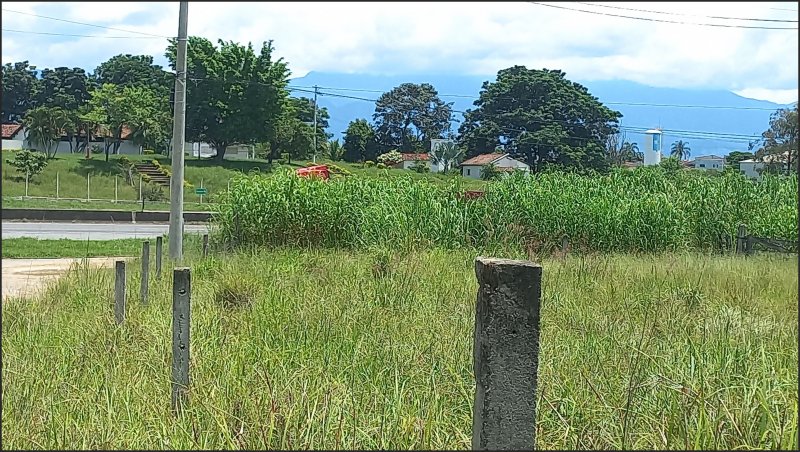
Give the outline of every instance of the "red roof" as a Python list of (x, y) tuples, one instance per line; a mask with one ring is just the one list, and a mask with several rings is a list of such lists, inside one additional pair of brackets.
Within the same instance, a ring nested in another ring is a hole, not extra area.
[(482, 154), (469, 159), (461, 163), (461, 166), (468, 165), (481, 166), (489, 164), (499, 160), (508, 154), (492, 153), (490, 154)]
[(402, 154), (403, 161), (414, 161), (419, 160), (426, 161), (430, 159), (430, 158), (429, 154), (425, 153), (416, 154), (414, 153), (402, 153), (401, 156)]
[(21, 124), (2, 124), (2, 139), (11, 139), (21, 130), (22, 126)]

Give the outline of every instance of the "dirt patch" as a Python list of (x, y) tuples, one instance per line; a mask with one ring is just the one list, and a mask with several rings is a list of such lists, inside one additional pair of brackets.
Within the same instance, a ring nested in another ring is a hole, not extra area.
[[(35, 296), (50, 284), (66, 273), (72, 264), (79, 263), (83, 260), (78, 258), (42, 259), (4, 259), (2, 261), (2, 299), (4, 300), (9, 297), (18, 297)], [(115, 261), (123, 258), (105, 257), (87, 259), (91, 267), (100, 267), (109, 268), (113, 266)]]

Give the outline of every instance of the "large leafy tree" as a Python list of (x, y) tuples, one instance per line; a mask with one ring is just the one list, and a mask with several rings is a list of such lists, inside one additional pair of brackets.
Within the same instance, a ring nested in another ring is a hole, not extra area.
[(18, 122), (24, 117), (28, 110), (35, 107), (35, 94), (37, 90), (38, 79), (36, 72), (36, 67), (29, 65), (28, 60), (23, 62), (7, 63), (2, 66), (2, 122)]
[(534, 172), (549, 164), (553, 164), (582, 169), (588, 168), (600, 170), (607, 168), (606, 143), (608, 136), (618, 132), (618, 120), (623, 115), (604, 106), (581, 85), (566, 79), (564, 72), (557, 70), (530, 70), (523, 66), (515, 66), (499, 71), (495, 82), (484, 82), (479, 99), (474, 102), (476, 108), (466, 111), (464, 121), (459, 129), (460, 141), (469, 151), (469, 156), (501, 150), (527, 162)]
[(123, 87), (143, 87), (148, 88), (157, 95), (169, 96), (174, 87), (174, 75), (166, 71), (159, 65), (153, 64), (153, 57), (149, 55), (141, 55), (121, 54), (113, 57), (99, 65), (91, 76), (99, 86), (108, 83)]
[(143, 138), (154, 134), (165, 133), (164, 128), (169, 125), (158, 114), (158, 97), (149, 89), (141, 87), (121, 87), (111, 84), (105, 84), (92, 92), (92, 97), (89, 102), (87, 110), (81, 117), (82, 121), (87, 124), (98, 124), (105, 137), (110, 138), (106, 141), (105, 152), (106, 161), (108, 162), (110, 147), (116, 154), (121, 144), (122, 136), (126, 127), (131, 131), (134, 140), (142, 143)]
[(689, 147), (689, 143), (682, 140), (678, 140), (671, 145), (670, 155), (678, 160), (683, 160), (687, 159), (691, 154), (691, 148)]
[(785, 170), (787, 174), (794, 170), (793, 166), (795, 165), (798, 157), (798, 107), (796, 103), (793, 108), (779, 109), (770, 116), (770, 127), (762, 133), (762, 137), (760, 141), (761, 147), (755, 154), (758, 159), (764, 160), (768, 157), (775, 161), (779, 161), (785, 164)]
[[(217, 152), (216, 159), (221, 162), (229, 145), (237, 143), (252, 143), (272, 141), (276, 135), (276, 130), (288, 96), (287, 85), (290, 72), (282, 57), (274, 61), (272, 41), (263, 43), (259, 53), (255, 52), (252, 44), (244, 46), (231, 41), (218, 41), (219, 47), (214, 46), (208, 39), (191, 36), (189, 40), (187, 60), (186, 136), (189, 141), (205, 141), (212, 145)], [(172, 40), (165, 53), (174, 71), (176, 56), (176, 41)]]
[(58, 108), (64, 111), (68, 118), (62, 133), (67, 137), (71, 153), (78, 144), (79, 136), (82, 131), (78, 113), (79, 109), (88, 103), (90, 92), (94, 85), (83, 68), (77, 68), (59, 67), (54, 69), (44, 69), (41, 73), (41, 79), (37, 85), (36, 98), (36, 105)]
[(437, 92), (432, 85), (426, 83), (420, 84), (404, 83), (381, 95), (377, 101), (373, 119), (375, 123), (375, 135), (383, 150), (397, 148), (409, 152), (421, 152), (430, 147), (430, 140), (442, 138), (449, 131), (452, 117), (452, 103), (445, 103), (438, 96)]
[(57, 146), (63, 130), (69, 123), (70, 119), (66, 112), (61, 108), (44, 106), (31, 109), (26, 113), (23, 122), (24, 126), (28, 129), (28, 140), (41, 146), (48, 159), (54, 158), (57, 151)]
[[(290, 99), (291, 105), (295, 112), (295, 116), (299, 121), (312, 127), (313, 129), (314, 115), (314, 103), (313, 99), (302, 97), (298, 98), (292, 97)], [(328, 140), (334, 135), (326, 132), (329, 125), (330, 116), (327, 108), (317, 106), (317, 153), (322, 153)]]
[(728, 154), (725, 158), (727, 164), (732, 167), (738, 170), (740, 169), (740, 162), (744, 160), (753, 159), (755, 155), (751, 152), (737, 151), (733, 151)]
[(373, 161), (377, 158), (378, 152), (378, 146), (375, 137), (375, 131), (371, 124), (365, 119), (358, 119), (350, 122), (345, 132), (343, 147), (343, 154), (342, 159), (348, 162)]

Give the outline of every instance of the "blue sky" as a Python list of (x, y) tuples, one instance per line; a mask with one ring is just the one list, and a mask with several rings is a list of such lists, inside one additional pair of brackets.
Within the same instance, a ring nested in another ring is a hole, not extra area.
[[(516, 64), (564, 70), (569, 78), (580, 80), (628, 80), (653, 86), (676, 88), (725, 89), (747, 97), (788, 104), (798, 99), (798, 58), (797, 3), (783, 2), (708, 3), (624, 2), (589, 3), (540, 2), (557, 8), (531, 2), (503, 3), (410, 3), (388, 2), (362, 3), (277, 3), (189, 2), (189, 34), (256, 44), (273, 38), (278, 54), (287, 60), (295, 78), (312, 71), (387, 74), (449, 73), (494, 76), (499, 69)], [(76, 66), (90, 70), (117, 53), (152, 54), (159, 63), (166, 65), (163, 55), (167, 40), (147, 35), (174, 36), (177, 32), (178, 2), (2, 2), (2, 63), (27, 60), (39, 67)], [(699, 24), (796, 28), (792, 30), (767, 30), (690, 25), (611, 17), (602, 13)], [(39, 18), (13, 11), (133, 31), (139, 34)], [(788, 22), (718, 19), (709, 16), (795, 21)], [(33, 33), (76, 34), (100, 37), (53, 36)]]

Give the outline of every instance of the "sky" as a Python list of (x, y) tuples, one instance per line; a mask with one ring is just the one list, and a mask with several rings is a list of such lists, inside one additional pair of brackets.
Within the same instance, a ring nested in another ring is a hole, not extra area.
[[(265, 40), (273, 40), (277, 55), (288, 61), (293, 77), (303, 77), (308, 71), (397, 75), (408, 74), (481, 74), (493, 79), (498, 70), (515, 65), (562, 70), (573, 80), (626, 80), (657, 87), (692, 89), (724, 89), (746, 97), (786, 104), (798, 101), (798, 4), (794, 2), (602, 2), (477, 2), (441, 3), (423, 2), (325, 3), (303, 2), (189, 2), (188, 34), (258, 45)], [(85, 68), (90, 71), (116, 54), (152, 54), (158, 64), (168, 65), (163, 55), (167, 37), (177, 35), (179, 2), (2, 2), (2, 64), (26, 60), (40, 68), (64, 66)], [(757, 29), (707, 26), (710, 24), (744, 27), (785, 27), (791, 29)], [(780, 22), (738, 19), (767, 19)], [(61, 21), (29, 15), (53, 17)]]

